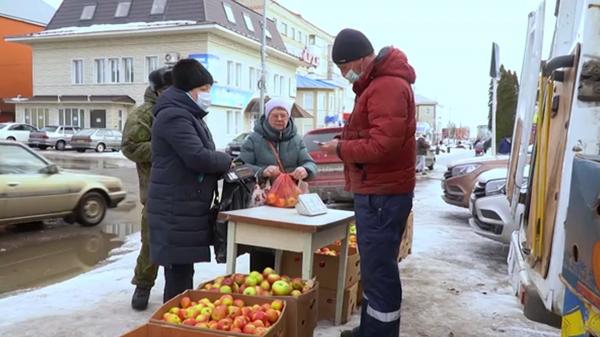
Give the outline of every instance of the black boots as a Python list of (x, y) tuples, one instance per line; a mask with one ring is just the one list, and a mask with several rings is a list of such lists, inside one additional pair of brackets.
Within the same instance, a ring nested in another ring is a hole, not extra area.
[(138, 310), (144, 310), (148, 307), (149, 298), (151, 290), (150, 288), (144, 288), (137, 286), (132, 297), (131, 305), (133, 309)]

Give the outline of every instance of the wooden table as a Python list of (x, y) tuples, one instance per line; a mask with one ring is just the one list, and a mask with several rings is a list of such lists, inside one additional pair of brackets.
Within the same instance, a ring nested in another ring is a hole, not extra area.
[(280, 272), (282, 251), (300, 252), (303, 256), (302, 265), (302, 279), (307, 280), (313, 278), (313, 255), (315, 250), (330, 244), (337, 240), (341, 241), (340, 261), (339, 266), (337, 288), (335, 325), (341, 324), (344, 289), (348, 251), (348, 244), (347, 240), (349, 225), (354, 219), (354, 212), (330, 209), (323, 215), (310, 217), (299, 215), (295, 209), (278, 208), (267, 206), (222, 212), (218, 215), (220, 220), (228, 221), (227, 262), (227, 274), (235, 273), (236, 266), (237, 246), (239, 244), (276, 249), (275, 269)]

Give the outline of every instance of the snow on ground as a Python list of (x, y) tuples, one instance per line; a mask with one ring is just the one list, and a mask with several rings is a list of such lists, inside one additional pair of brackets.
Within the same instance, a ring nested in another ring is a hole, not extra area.
[[(400, 264), (403, 283), (402, 326), (401, 337), (490, 337), (495, 336), (518, 337), (544, 337), (559, 336), (559, 330), (526, 320), (508, 283), (506, 261), (507, 247), (475, 235), (470, 229), (467, 222), (469, 214), (467, 210), (446, 205), (440, 198), (440, 176), (444, 168), (441, 164), (435, 173), (419, 177), (414, 201), (415, 229), (412, 255)], [(88, 336), (92, 337), (117, 336), (145, 322), (160, 305), (164, 283), (161, 271), (151, 297), (149, 309), (143, 312), (133, 311), (130, 307), (130, 300), (133, 289), (130, 282), (139, 246), (139, 234), (128, 236), (125, 246), (112, 252), (108, 260), (96, 269), (64, 282), (0, 299), (0, 336), (65, 336)], [(225, 265), (210, 264), (196, 264), (195, 284), (225, 273)], [(320, 322), (315, 337), (338, 336), (340, 330), (358, 325), (359, 317), (356, 313), (347, 325), (335, 328), (330, 322)], [(244, 255), (238, 259), (238, 271), (248, 271), (248, 257)]]

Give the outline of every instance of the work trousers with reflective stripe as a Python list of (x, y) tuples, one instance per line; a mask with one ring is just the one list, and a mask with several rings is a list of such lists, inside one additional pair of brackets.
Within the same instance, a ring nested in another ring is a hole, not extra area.
[(402, 291), (397, 259), (401, 240), (406, 224), (407, 219), (411, 211), (413, 195), (409, 194), (385, 195), (368, 195), (354, 194), (354, 205), (356, 217), (357, 235), (358, 246), (361, 260), (361, 279), (363, 287), (364, 298), (362, 304), (361, 320), (358, 337), (398, 337), (400, 326), (400, 312), (402, 296)]

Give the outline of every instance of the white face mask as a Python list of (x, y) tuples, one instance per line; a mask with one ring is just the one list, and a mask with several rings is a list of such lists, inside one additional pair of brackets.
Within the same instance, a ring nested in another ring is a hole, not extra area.
[(360, 76), (360, 74), (358, 74), (351, 69), (345, 74), (347, 75), (343, 76), (351, 83), (353, 83), (359, 80)]
[(197, 96), (196, 103), (202, 110), (207, 111), (211, 104), (211, 94), (208, 92), (199, 92)]

